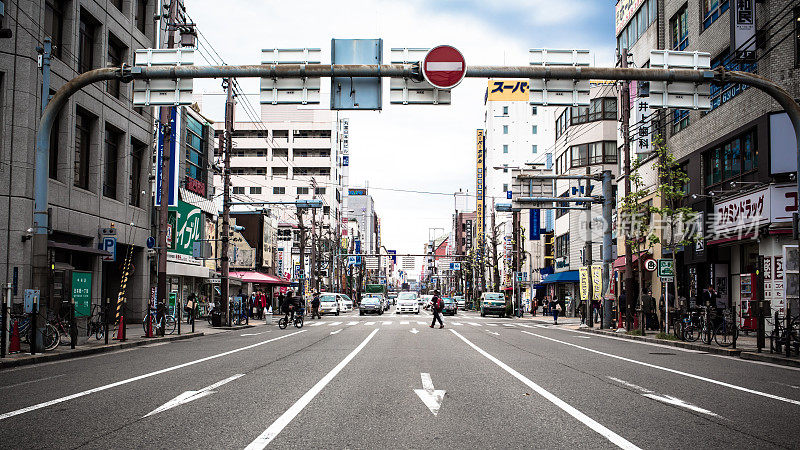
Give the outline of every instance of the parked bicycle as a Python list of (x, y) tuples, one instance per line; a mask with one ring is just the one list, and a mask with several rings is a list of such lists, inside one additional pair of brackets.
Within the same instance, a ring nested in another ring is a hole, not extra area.
[(94, 334), (96, 339), (99, 340), (103, 339), (105, 331), (104, 323), (104, 313), (101, 305), (93, 305), (90, 316), (87, 323), (87, 338)]
[(786, 326), (786, 316), (779, 316), (776, 311), (774, 318), (774, 327), (770, 335), (770, 351), (780, 353), (783, 346), (788, 345), (797, 353), (800, 354), (800, 317), (791, 318), (788, 329)]
[[(9, 336), (13, 331), (14, 323), (16, 322), (18, 326), (18, 331), (22, 342), (30, 344), (32, 335), (30, 316), (27, 314), (18, 315), (14, 314), (10, 315), (11, 323), (9, 331)], [(59, 344), (59, 334), (55, 327), (49, 323), (45, 323), (44, 328), (44, 338), (43, 345), (45, 350), (54, 350)], [(43, 323), (44, 319), (40, 314), (39, 323)]]
[(727, 347), (733, 344), (738, 337), (739, 328), (737, 322), (735, 312), (729, 309), (723, 313), (721, 323), (716, 328), (714, 335), (714, 341), (722, 347)]
[(149, 322), (151, 331), (155, 334), (160, 327), (163, 326), (165, 336), (167, 334), (171, 335), (175, 332), (177, 321), (176, 317), (168, 314), (164, 310), (159, 319), (159, 309), (163, 309), (163, 305), (158, 308), (149, 307), (147, 315), (144, 318), (142, 322), (144, 332), (147, 334), (148, 330), (148, 324)]

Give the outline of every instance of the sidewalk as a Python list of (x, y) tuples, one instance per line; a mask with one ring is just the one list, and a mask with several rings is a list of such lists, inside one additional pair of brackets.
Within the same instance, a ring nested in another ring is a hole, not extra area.
[[(73, 358), (94, 354), (147, 345), (157, 343), (189, 339), (206, 335), (210, 335), (264, 325), (265, 320), (250, 320), (249, 325), (226, 327), (211, 327), (205, 319), (198, 319), (195, 323), (195, 332), (191, 333), (191, 324), (181, 323), (181, 334), (178, 336), (177, 327), (173, 334), (162, 337), (145, 338), (141, 323), (130, 324), (126, 325), (126, 341), (122, 342), (109, 338), (109, 344), (105, 345), (105, 339), (97, 340), (92, 336), (87, 340), (85, 336), (79, 336), (78, 344), (74, 350), (68, 345), (60, 344), (56, 349), (33, 355), (29, 353), (29, 346), (23, 342), (21, 346), (21, 353), (7, 354), (5, 358), (0, 359), (0, 370), (7, 368)], [(85, 330), (79, 329), (79, 333)]]
[[(599, 329), (599, 324), (595, 324), (595, 328), (581, 327), (580, 318), (570, 317), (564, 318), (560, 317), (558, 326), (572, 329), (581, 332), (607, 335), (632, 340), (636, 340), (689, 349), (728, 356), (738, 357), (745, 359), (789, 366), (800, 367), (800, 357), (787, 357), (783, 355), (769, 352), (769, 337), (766, 338), (766, 347), (759, 353), (757, 349), (757, 342), (756, 337), (752, 332), (748, 335), (740, 334), (736, 342), (736, 348), (719, 346), (714, 341), (709, 345), (699, 342), (688, 342), (679, 340), (659, 339), (655, 337), (659, 332), (657, 331), (647, 330), (645, 336), (631, 335), (605, 329)], [(553, 325), (552, 317), (538, 315), (534, 317), (526, 316), (522, 320), (528, 319), (539, 323)]]

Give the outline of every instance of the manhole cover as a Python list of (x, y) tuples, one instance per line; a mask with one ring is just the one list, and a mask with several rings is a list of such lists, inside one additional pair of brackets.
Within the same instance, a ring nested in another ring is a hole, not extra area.
[(651, 355), (676, 355), (675, 353), (661, 352), (650, 352)]

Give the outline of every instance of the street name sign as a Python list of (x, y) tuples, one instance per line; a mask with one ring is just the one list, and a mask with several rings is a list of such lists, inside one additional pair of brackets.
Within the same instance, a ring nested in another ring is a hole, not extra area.
[(463, 79), (466, 73), (466, 63), (464, 58), (460, 51), (451, 46), (445, 45), (441, 45), (429, 50), (422, 62), (422, 72), (426, 81), (435, 87), (441, 89), (450, 89), (458, 85)]

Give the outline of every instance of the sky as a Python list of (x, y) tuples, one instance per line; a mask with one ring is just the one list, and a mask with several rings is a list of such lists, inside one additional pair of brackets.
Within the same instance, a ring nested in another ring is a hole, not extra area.
[[(385, 64), (389, 61), (389, 47), (432, 47), (443, 44), (453, 45), (462, 52), (468, 65), (527, 65), (529, 48), (590, 49), (598, 66), (612, 66), (614, 55), (614, 0), (457, 0), (351, 1), (307, 0), (292, 2), (253, 0), (184, 0), (187, 11), (202, 34), (227, 64), (255, 64), (260, 62), (261, 49), (310, 47), (323, 49), (322, 63), (330, 62), (330, 43), (332, 38), (383, 38)], [(382, 224), (382, 244), (401, 253), (420, 253), (429, 236), (429, 228), (451, 228), (454, 206), (464, 209), (467, 197), (452, 195), (459, 191), (475, 195), (475, 129), (483, 127), (485, 79), (466, 79), (452, 90), (452, 105), (390, 105), (388, 101), (388, 80), (384, 80), (383, 111), (342, 111), (339, 116), (350, 118), (350, 186), (369, 186)], [(204, 113), (217, 120), (222, 120), (223, 96), (206, 96), (203, 101)], [(195, 92), (221, 92), (220, 80), (196, 80)], [(258, 79), (241, 79), (240, 84), (246, 93), (258, 93)], [(322, 106), (326, 106), (330, 90), (329, 79), (323, 79)], [(427, 194), (399, 192), (390, 189), (423, 191)], [(194, 64), (207, 64), (200, 56)], [(474, 210), (474, 197), (467, 205)], [(238, 112), (237, 120), (246, 120)]]

